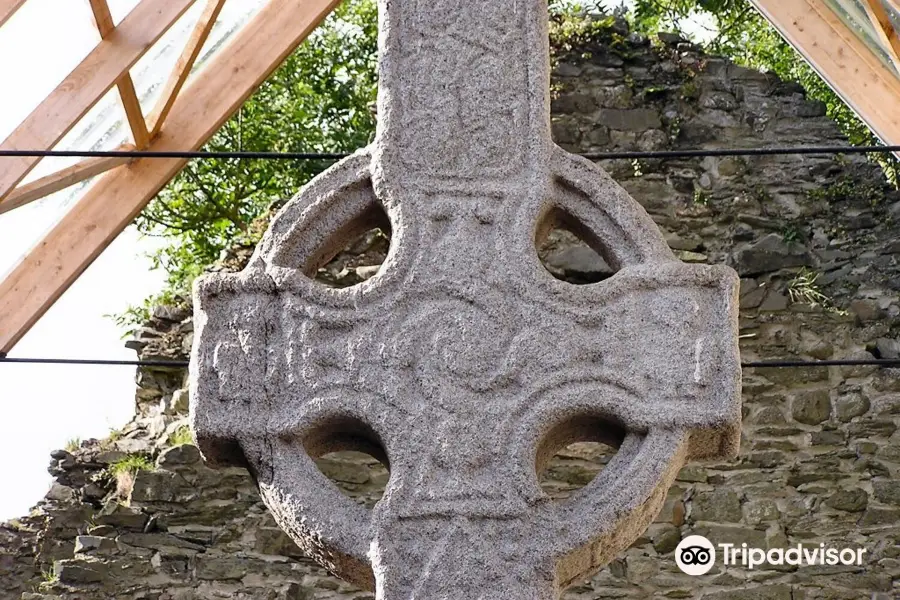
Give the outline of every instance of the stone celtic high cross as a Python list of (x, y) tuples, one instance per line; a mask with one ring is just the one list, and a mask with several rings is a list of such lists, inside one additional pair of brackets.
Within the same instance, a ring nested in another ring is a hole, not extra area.
[[(208, 275), (195, 286), (196, 334), (192, 360), (191, 422), (204, 456), (213, 463), (248, 465), (276, 521), (302, 548), (331, 571), (389, 600), (551, 600), (567, 585), (594, 572), (639, 537), (658, 512), (670, 484), (687, 459), (729, 457), (737, 451), (740, 417), (735, 274), (728, 268), (678, 262), (645, 211), (598, 167), (553, 145), (549, 132), (549, 62), (546, 0), (380, 0), (379, 128), (375, 143), (320, 175), (280, 212), (243, 273)], [(535, 244), (559, 223), (578, 230), (618, 273), (597, 284), (577, 286), (555, 279), (541, 266)], [(574, 441), (603, 441), (619, 451), (593, 482), (563, 501), (552, 501), (539, 487), (537, 472), (556, 451)], [(388, 464), (391, 474), (384, 497), (371, 511), (347, 498), (316, 468), (313, 458), (337, 450), (364, 450)], [(377, 224), (391, 227), (389, 257), (374, 278), (349, 289), (331, 289), (312, 278), (346, 243)]]

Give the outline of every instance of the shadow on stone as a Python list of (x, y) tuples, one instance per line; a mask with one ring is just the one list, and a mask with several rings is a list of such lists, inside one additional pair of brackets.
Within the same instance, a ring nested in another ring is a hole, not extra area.
[(583, 285), (597, 283), (610, 277), (616, 272), (604, 258), (603, 242), (590, 233), (573, 215), (555, 207), (547, 213), (538, 227), (535, 240), (540, 260), (549, 273), (557, 279), (576, 285)]

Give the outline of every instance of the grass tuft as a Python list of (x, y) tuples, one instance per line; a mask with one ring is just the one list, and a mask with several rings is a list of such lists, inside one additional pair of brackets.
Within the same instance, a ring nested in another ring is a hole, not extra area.
[(194, 444), (195, 440), (192, 432), (189, 426), (185, 425), (181, 425), (169, 436), (168, 440), (171, 446), (177, 446), (189, 444)]
[(151, 459), (145, 455), (141, 454), (129, 454), (123, 458), (109, 465), (108, 470), (111, 475), (117, 477), (124, 474), (133, 474), (139, 471), (151, 471), (155, 469), (155, 465)]

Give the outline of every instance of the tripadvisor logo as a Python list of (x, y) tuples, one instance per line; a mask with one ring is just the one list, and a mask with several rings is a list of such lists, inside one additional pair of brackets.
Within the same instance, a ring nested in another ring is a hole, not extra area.
[[(826, 547), (824, 543), (813, 546), (798, 545), (790, 548), (773, 548), (767, 550), (751, 547), (744, 543), (739, 546), (735, 544), (724, 543), (716, 545), (724, 566), (744, 566), (751, 570), (762, 565), (788, 565), (799, 566), (822, 565), (848, 565), (861, 566), (866, 549), (862, 549)], [(694, 576), (704, 574), (710, 571), (716, 561), (717, 549), (706, 537), (692, 534), (681, 541), (675, 551), (676, 564), (682, 572)]]

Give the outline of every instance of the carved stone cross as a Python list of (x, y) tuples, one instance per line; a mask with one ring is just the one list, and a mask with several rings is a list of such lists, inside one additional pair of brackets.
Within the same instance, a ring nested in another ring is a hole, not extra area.
[[(629, 546), (655, 517), (678, 470), (688, 459), (732, 456), (738, 448), (740, 417), (736, 274), (723, 266), (685, 265), (675, 258), (647, 213), (598, 167), (553, 145), (549, 132), (549, 62), (546, 0), (380, 0), (379, 127), (375, 143), (317, 177), (279, 213), (244, 272), (204, 276), (195, 288), (196, 334), (192, 360), (191, 422), (204, 456), (213, 463), (248, 465), (257, 480), (262, 497), (282, 528), (324, 567), (388, 600), (550, 600), (569, 583), (589, 575)], [(535, 245), (558, 222), (578, 230), (618, 273), (599, 284), (576, 286), (553, 278), (540, 263)], [(557, 450), (575, 441), (604, 441), (619, 451), (594, 481), (564, 501), (552, 501), (539, 486), (537, 472)], [(386, 493), (372, 511), (353, 503), (319, 472), (312, 459), (336, 450), (362, 450), (384, 461), (391, 471)], [(349, 289), (329, 289), (312, 278), (348, 241), (377, 224), (389, 226), (393, 234), (387, 260), (374, 278)]]

